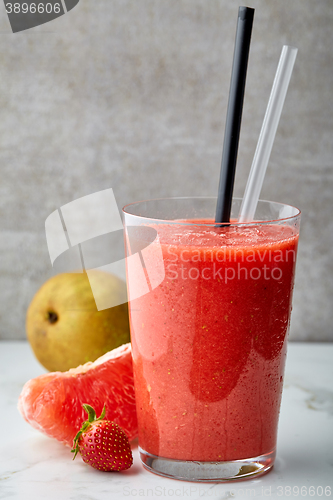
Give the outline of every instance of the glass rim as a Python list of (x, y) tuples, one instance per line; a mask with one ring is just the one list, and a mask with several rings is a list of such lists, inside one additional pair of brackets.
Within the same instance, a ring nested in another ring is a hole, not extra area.
[[(216, 227), (217, 224), (221, 225), (236, 226), (245, 226), (261, 224), (266, 224), (282, 222), (298, 218), (301, 214), (301, 210), (294, 206), (285, 203), (277, 202), (270, 200), (259, 199), (257, 203), (272, 203), (281, 207), (286, 206), (295, 209), (297, 213), (291, 216), (267, 220), (257, 220), (246, 222), (233, 221), (228, 223), (216, 223), (215, 221), (210, 223), (206, 222), (188, 222), (181, 219), (164, 219), (133, 214), (126, 210), (129, 207), (149, 202), (158, 201), (187, 200), (217, 200), (217, 196), (188, 196), (184, 197), (173, 197), (153, 198), (130, 203), (125, 205), (122, 209), (122, 213), (144, 220), (149, 220), (163, 223), (180, 224), (182, 225), (197, 226)], [(243, 199), (238, 197), (233, 197), (232, 200), (240, 201)]]

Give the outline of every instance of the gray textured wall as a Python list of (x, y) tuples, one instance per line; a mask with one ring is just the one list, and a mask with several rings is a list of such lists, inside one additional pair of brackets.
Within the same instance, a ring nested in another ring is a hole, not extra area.
[[(12, 34), (4, 9), (0, 5), (0, 97), (1, 101), (0, 144), (1, 183), (0, 188), (0, 339), (25, 338), (24, 321), (26, 309), (34, 293), (52, 273), (44, 235), (44, 221), (51, 212), (63, 204), (81, 196), (112, 186), (120, 207), (129, 202), (150, 197), (189, 195), (216, 195), (231, 68), (238, 3), (230, 0), (81, 0), (77, 7), (63, 17), (29, 31)], [(333, 0), (252, 0), (251, 5), (256, 8), (249, 64), (235, 191), (235, 195), (242, 197), (282, 45), (286, 43), (300, 47), (261, 197), (294, 204), (302, 209), (303, 215), (291, 334), (293, 340), (333, 340), (332, 273), (333, 220), (331, 216), (333, 183), (332, 138), (333, 106)]]

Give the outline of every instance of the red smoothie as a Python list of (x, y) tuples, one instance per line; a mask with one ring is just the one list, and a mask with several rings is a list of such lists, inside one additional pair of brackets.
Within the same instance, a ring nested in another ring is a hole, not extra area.
[[(156, 224), (165, 267), (165, 277), (162, 283), (147, 294), (130, 302), (130, 319), (140, 447), (148, 453), (167, 458), (196, 461), (227, 461), (255, 457), (275, 451), (279, 410), (281, 398), (298, 237), (298, 231), (291, 226), (266, 223), (244, 227), (235, 225), (219, 228), (204, 225)], [(146, 267), (154, 266), (154, 251), (152, 250)]]

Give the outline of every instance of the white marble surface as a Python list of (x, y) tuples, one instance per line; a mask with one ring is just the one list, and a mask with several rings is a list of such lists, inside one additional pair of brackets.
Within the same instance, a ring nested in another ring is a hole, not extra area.
[(146, 471), (141, 465), (136, 447), (133, 447), (134, 464), (131, 469), (122, 473), (105, 473), (96, 471), (83, 463), (80, 458), (74, 461), (68, 448), (33, 429), (22, 418), (17, 409), (17, 399), (24, 383), (29, 379), (43, 373), (43, 369), (34, 358), (27, 342), (4, 342), (0, 343), (0, 399), (1, 403), (0, 420), (0, 499), (21, 500), (116, 500), (126, 498), (215, 498), (219, 500), (234, 498), (333, 498), (333, 344), (290, 343), (288, 357), (278, 439), (278, 456), (275, 467), (269, 474), (255, 480), (224, 484), (211, 483), (207, 484), (186, 482), (162, 478)]

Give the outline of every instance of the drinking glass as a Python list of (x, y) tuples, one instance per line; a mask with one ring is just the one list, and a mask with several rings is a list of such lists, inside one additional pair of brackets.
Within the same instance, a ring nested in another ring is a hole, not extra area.
[(254, 222), (237, 223), (241, 199), (233, 199), (230, 224), (214, 224), (216, 198), (169, 198), (132, 203), (124, 208), (126, 259), (132, 351), (139, 434), (140, 459), (147, 469), (163, 476), (194, 481), (217, 481), (238, 480), (260, 475), (270, 470), (275, 461), (278, 420), (282, 391), (300, 222), (300, 211), (294, 207), (270, 201), (259, 201)]

